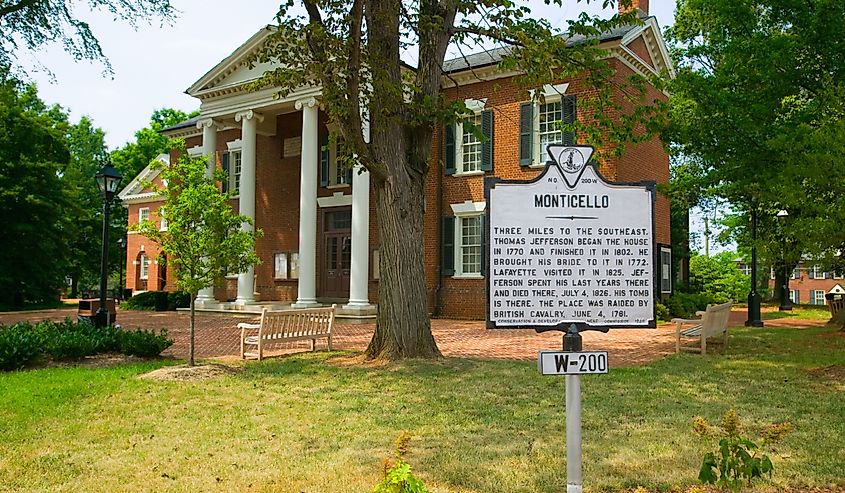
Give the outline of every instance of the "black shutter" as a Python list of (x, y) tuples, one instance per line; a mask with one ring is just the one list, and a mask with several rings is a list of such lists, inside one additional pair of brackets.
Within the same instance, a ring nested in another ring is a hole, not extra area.
[[(577, 118), (577, 106), (576, 95), (563, 96), (563, 124), (571, 124), (576, 122)], [(572, 131), (563, 132), (563, 145), (576, 145), (576, 134), (574, 130)]]
[(481, 130), (483, 137), (481, 152), (481, 169), (484, 171), (493, 171), (493, 165), (494, 124), (493, 112), (490, 110), (486, 110), (481, 112)]
[(223, 193), (227, 193), (229, 189), (229, 152), (225, 151), (221, 153), (221, 165), (224, 177), (221, 184), (221, 189)]
[(454, 275), (455, 271), (454, 266), (455, 244), (455, 217), (451, 216), (443, 217), (442, 223), (441, 246), (441, 276), (448, 276)]
[(481, 214), (479, 217), (479, 222), (481, 233), (481, 270), (480, 272), (483, 277), (487, 275), (486, 263), (487, 258), (487, 246), (486, 242), (487, 236), (485, 233), (485, 228), (486, 214)]
[(455, 159), (456, 147), (456, 124), (450, 124), (445, 126), (444, 137), (444, 152), (445, 174), (448, 175), (453, 175), (456, 171)]
[(521, 104), (520, 111), (520, 127), (519, 150), (519, 158), (521, 166), (527, 166), (531, 165), (533, 161), (534, 107), (532, 102)]
[(328, 187), (330, 183), (330, 176), (329, 159), (330, 155), (328, 146), (329, 142), (328, 134), (322, 134), (319, 138), (320, 171), (320, 187)]

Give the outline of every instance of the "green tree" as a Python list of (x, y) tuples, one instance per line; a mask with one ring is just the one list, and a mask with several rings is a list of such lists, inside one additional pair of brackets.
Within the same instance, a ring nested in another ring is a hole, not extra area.
[[(633, 12), (603, 20), (583, 14), (562, 31), (546, 20), (532, 18), (530, 9), (520, 2), (497, 0), (481, 2), (442, 1), (356, 0), (345, 1), (303, 0), (307, 19), (292, 13), (292, 1), (284, 2), (278, 14), (279, 25), (253, 61), (270, 61), (278, 68), (268, 71), (252, 88), (277, 87), (283, 95), (315, 83), (321, 86), (323, 107), (344, 140), (346, 149), (370, 172), (375, 193), (380, 243), (379, 309), (376, 329), (366, 353), (369, 358), (433, 357), (440, 354), (430, 331), (424, 270), (423, 228), (425, 180), (433, 163), (430, 154), (437, 125), (456, 122), (468, 114), (463, 101), (447, 101), (442, 94), (443, 61), (450, 43), (464, 50), (479, 50), (489, 43), (509, 47), (499, 67), (520, 72), (517, 81), (526, 88), (581, 75), (592, 87), (591, 95), (578, 102), (591, 116), (589, 127), (578, 128), (586, 141), (600, 148), (621, 150), (621, 146), (601, 146), (603, 139), (629, 140), (641, 135), (634, 131), (645, 112), (627, 112), (621, 108), (635, 100), (632, 106), (641, 110), (642, 80), (624, 82), (628, 90), (619, 92), (604, 50), (598, 48), (598, 35), (623, 25), (639, 22)], [(400, 60), (400, 52), (408, 46), (416, 46), (419, 60), (414, 71)], [(363, 121), (368, 120), (371, 140), (365, 142)], [(612, 0), (604, 0), (605, 7), (617, 4)], [(626, 94), (623, 102), (613, 94)], [(574, 36), (584, 41), (571, 43)], [(562, 8), (563, 0), (553, 1)]]
[(19, 305), (26, 301), (39, 301), (56, 298), (64, 277), (62, 268), (66, 257), (64, 246), (66, 235), (71, 226), (63, 212), (72, 205), (62, 184), (61, 173), (71, 159), (66, 143), (63, 126), (38, 98), (34, 85), (23, 85), (0, 67), (0, 230), (9, 241), (7, 247), (0, 250), (0, 303)]
[(198, 115), (198, 110), (188, 113), (170, 108), (162, 108), (154, 111), (150, 116), (150, 125), (134, 133), (135, 141), (126, 143), (123, 147), (114, 150), (111, 154), (112, 164), (125, 176), (131, 179), (136, 176), (154, 159), (160, 154), (168, 152), (170, 146), (169, 139), (159, 132), (164, 129)]
[[(734, 229), (737, 238), (745, 237), (750, 211), (756, 211), (760, 220), (758, 246), (773, 251), (785, 236), (797, 242), (790, 250), (817, 254), (840, 252), (845, 243), (845, 234), (840, 226), (845, 216), (845, 196), (840, 189), (845, 179), (841, 158), (845, 153), (845, 42), (837, 33), (845, 29), (845, 5), (833, 0), (798, 2), (791, 0), (678, 0), (674, 25), (667, 32), (678, 69), (676, 78), (670, 83), (672, 116), (664, 137), (680, 155), (689, 159), (691, 164), (700, 168), (694, 174), (703, 178), (697, 185), (727, 200), (735, 212), (742, 214), (741, 229)], [(770, 222), (779, 209), (788, 209), (791, 220), (778, 228)]]
[(206, 158), (194, 159), (188, 156), (183, 144), (180, 149), (180, 158), (172, 165), (159, 164), (163, 169), (159, 175), (167, 186), (157, 191), (164, 199), (162, 218), (167, 221), (167, 231), (161, 231), (152, 221), (144, 221), (136, 230), (159, 245), (175, 272), (177, 288), (190, 294), (190, 340), (189, 365), (194, 366), (195, 316), (195, 299), (199, 290), (220, 281), (229, 272), (241, 272), (260, 261), (254, 251), (255, 238), (260, 235), (260, 231), (252, 232), (252, 220), (248, 217), (235, 213), (230, 204), (230, 194), (221, 192), (216, 182), (223, 178), (220, 174), (214, 178), (206, 177)]
[(158, 19), (167, 23), (177, 12), (168, 0), (90, 0), (83, 2), (71, 0), (59, 1), (37, 0), (0, 0), (0, 65), (12, 67), (18, 62), (21, 53), (33, 54), (51, 44), (58, 44), (77, 61), (86, 60), (97, 61), (104, 64), (107, 72), (111, 73), (111, 67), (107, 58), (103, 52), (100, 43), (87, 22), (77, 15), (81, 12), (96, 10), (106, 11), (111, 14), (115, 20), (123, 21), (135, 28), (139, 22), (152, 22)]
[(749, 277), (739, 270), (737, 264), (737, 255), (733, 252), (722, 252), (716, 255), (708, 257), (704, 255), (693, 255), (690, 260), (690, 291), (705, 295), (717, 303), (723, 303), (731, 300), (736, 301), (745, 299), (749, 289)]

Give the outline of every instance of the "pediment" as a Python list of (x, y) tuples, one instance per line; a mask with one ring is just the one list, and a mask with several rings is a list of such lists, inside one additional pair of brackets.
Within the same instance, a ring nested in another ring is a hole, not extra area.
[(250, 56), (260, 49), (266, 39), (275, 30), (270, 26), (266, 26), (251, 37), (231, 54), (210, 70), (185, 91), (189, 95), (199, 98), (208, 93), (238, 87), (259, 77), (266, 71), (272, 67), (272, 63), (261, 63), (252, 68), (248, 67), (247, 61)]

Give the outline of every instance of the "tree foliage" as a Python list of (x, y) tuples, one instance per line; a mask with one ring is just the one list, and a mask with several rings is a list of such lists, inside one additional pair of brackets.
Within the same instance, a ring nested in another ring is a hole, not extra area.
[(737, 264), (737, 255), (733, 252), (722, 252), (713, 256), (693, 255), (690, 260), (690, 285), (689, 290), (694, 293), (702, 294), (717, 303), (723, 303), (729, 301), (738, 301), (746, 298), (749, 288), (749, 277), (739, 270)]
[[(801, 243), (795, 248), (814, 254), (838, 251), (845, 243), (840, 225), (845, 207), (841, 186), (845, 179), (841, 161), (845, 154), (845, 43), (838, 33), (845, 29), (845, 5), (831, 0), (796, 2), (792, 0), (679, 0), (674, 25), (667, 32), (678, 69), (676, 78), (671, 83), (672, 123), (664, 135), (679, 155), (689, 158), (691, 166), (698, 167), (699, 189), (710, 190), (729, 201), (734, 210), (747, 218), (750, 210), (755, 209), (764, 223), (780, 209), (788, 209), (790, 221), (781, 227), (781, 234)], [(782, 241), (761, 223), (760, 245)]]
[(139, 233), (159, 244), (162, 252), (167, 255), (168, 265), (174, 268), (177, 289), (191, 294), (190, 364), (194, 365), (194, 334), (195, 330), (194, 299), (198, 291), (221, 280), (230, 272), (241, 272), (260, 261), (254, 251), (255, 239), (261, 233), (252, 231), (250, 218), (236, 213), (230, 205), (231, 194), (220, 191), (217, 182), (224, 178), (219, 174), (213, 178), (206, 177), (207, 158), (190, 158), (182, 143), (177, 150), (181, 157), (172, 165), (159, 164), (162, 168), (159, 176), (165, 185), (156, 191), (165, 200), (158, 214), (167, 224), (167, 229), (163, 231), (154, 223), (148, 220), (135, 227)]
[[(371, 174), (376, 198), (380, 245), (379, 311), (376, 331), (366, 353), (371, 358), (431, 357), (439, 354), (430, 331), (423, 261), (423, 203), (426, 177), (433, 163), (430, 155), (437, 125), (456, 122), (469, 114), (462, 100), (451, 101), (443, 97), (443, 62), (450, 43), (466, 54), (494, 45), (506, 48), (500, 68), (518, 70), (517, 83), (524, 88), (581, 76), (593, 90), (591, 96), (579, 101), (579, 107), (589, 114), (589, 125), (579, 128), (585, 140), (603, 150), (620, 150), (607, 140), (630, 140), (643, 136), (634, 130), (644, 121), (647, 105), (639, 104), (646, 82), (639, 78), (614, 85), (611, 81), (614, 74), (598, 44), (597, 35), (623, 25), (639, 22), (634, 12), (603, 19), (582, 14), (565, 29), (558, 29), (547, 20), (532, 18), (529, 6), (508, 0), (494, 0), (482, 2), (370, 0), (303, 0), (307, 17), (296, 15), (292, 0), (283, 3), (277, 17), (279, 25), (262, 48), (255, 54), (253, 62), (272, 62), (276, 68), (269, 70), (252, 88), (275, 86), (283, 96), (312, 84), (321, 86), (321, 105), (345, 142), (345, 146)], [(402, 50), (416, 48), (418, 63), (413, 70), (401, 61)], [(636, 101), (633, 112), (622, 111), (627, 96)], [(625, 84), (622, 101), (612, 96)], [(605, 7), (617, 5), (614, 0), (604, 0)], [(552, 2), (563, 8), (563, 0)], [(622, 116), (611, 120), (611, 113)]]
[(155, 110), (151, 115), (149, 126), (139, 130), (134, 134), (135, 142), (128, 142), (122, 147), (115, 149), (111, 154), (112, 164), (127, 177), (135, 177), (154, 159), (161, 154), (169, 151), (170, 145), (169, 139), (160, 133), (164, 129), (198, 115), (198, 110), (188, 113), (172, 108), (163, 108)]
[(169, 0), (89, 0), (85, 2), (70, 0), (60, 1), (38, 0), (0, 0), (0, 65), (13, 66), (19, 62), (21, 53), (33, 54), (49, 45), (58, 44), (77, 61), (88, 60), (103, 63), (107, 72), (111, 73), (111, 67), (97, 38), (86, 21), (78, 15), (81, 10), (109, 12), (115, 21), (123, 21), (135, 29), (139, 22), (152, 22), (156, 20), (167, 22), (177, 13)]

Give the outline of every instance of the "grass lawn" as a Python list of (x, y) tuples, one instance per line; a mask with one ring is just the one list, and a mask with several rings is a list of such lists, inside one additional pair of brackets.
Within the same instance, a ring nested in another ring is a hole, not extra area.
[[(0, 491), (156, 491), (368, 492), (380, 477), (381, 459), (391, 455), (395, 438), (404, 429), (414, 434), (408, 460), (433, 492), (565, 492), (563, 379), (539, 376), (533, 363), (455, 359), (406, 362), (381, 369), (344, 365), (344, 354), (317, 353), (247, 364), (243, 373), (208, 381), (171, 383), (136, 379), (137, 375), (166, 364), (162, 361), (102, 368), (55, 368), (0, 374)], [(715, 423), (728, 408), (735, 408), (752, 434), (770, 422), (790, 421), (795, 429), (774, 452), (775, 476), (765, 487), (833, 486), (845, 479), (845, 337), (829, 329), (742, 329), (734, 330), (725, 355), (716, 344), (706, 357), (685, 353), (639, 368), (611, 369), (610, 375), (583, 377), (584, 474), (586, 491), (621, 491), (641, 485), (654, 492), (694, 486), (702, 454), (711, 447), (691, 433), (692, 418), (698, 414)], [(837, 379), (828, 379), (807, 370), (841, 364)]]
[(825, 305), (794, 305), (792, 311), (778, 311), (776, 304), (771, 311), (763, 311), (762, 316), (763, 320), (778, 319), (815, 320), (822, 320), (826, 321), (831, 318), (830, 309)]

